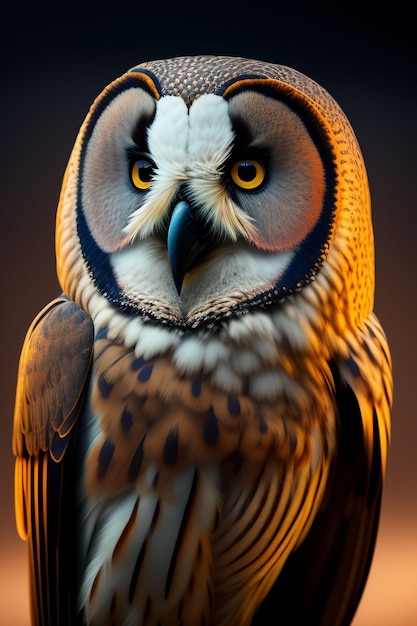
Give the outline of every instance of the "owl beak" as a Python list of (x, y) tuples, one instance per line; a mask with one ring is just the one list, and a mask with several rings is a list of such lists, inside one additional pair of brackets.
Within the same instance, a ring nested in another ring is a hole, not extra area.
[(181, 199), (174, 207), (169, 225), (167, 239), (167, 249), (171, 265), (171, 269), (175, 285), (179, 295), (181, 292), (182, 286), (185, 275), (193, 266), (202, 253), (210, 247), (212, 240), (207, 228), (194, 215), (189, 204), (185, 201)]

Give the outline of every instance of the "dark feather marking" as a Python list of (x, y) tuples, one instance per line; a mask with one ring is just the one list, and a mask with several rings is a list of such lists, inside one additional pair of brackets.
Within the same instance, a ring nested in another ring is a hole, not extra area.
[(373, 329), (371, 324), (369, 322), (365, 321), (365, 326), (367, 329), (370, 335), (373, 339), (377, 339), (377, 336)]
[(98, 388), (102, 397), (105, 399), (108, 398), (112, 390), (114, 385), (108, 381), (106, 380), (104, 372), (99, 376), (98, 381)]
[(205, 420), (203, 430), (203, 436), (205, 443), (209, 446), (213, 446), (217, 443), (219, 436), (219, 430), (218, 421), (212, 407), (211, 407)]
[(387, 382), (385, 376), (383, 376), (382, 379), (382, 384), (383, 390), (387, 405), (389, 406), (390, 404), (391, 391), (390, 387), (387, 386)]
[(139, 497), (134, 506), (131, 514), (115, 546), (112, 557), (112, 561), (116, 560), (120, 554), (124, 545), (126, 544), (126, 540), (129, 536), (130, 532), (136, 521), (138, 508), (139, 504)]
[(178, 446), (179, 442), (178, 437), (178, 430), (174, 428), (168, 435), (165, 442), (163, 454), (165, 463), (170, 466), (175, 465), (178, 457)]
[[(135, 593), (139, 576), (140, 570), (145, 555), (147, 544), (146, 539), (143, 543), (137, 559), (135, 565), (132, 575), (129, 587), (129, 594), (128, 599), (130, 604), (132, 603)], [(160, 507), (159, 500), (156, 504), (150, 528), (149, 535), (155, 527), (159, 515)]]
[(288, 443), (289, 451), (293, 454), (297, 447), (297, 437), (293, 430), (289, 430), (285, 421), (283, 421), (283, 423), (284, 435), (282, 439), (283, 441)]
[(351, 357), (347, 359), (346, 358), (345, 362), (353, 376), (356, 378), (360, 377), (360, 370), (355, 360)]
[(165, 599), (167, 599), (171, 588), (178, 557), (182, 542), (188, 522), (188, 517), (194, 503), (196, 492), (197, 492), (198, 478), (196, 471), (194, 471), (193, 481), (188, 499), (185, 507), (172, 556), (170, 561), (165, 588)]
[(158, 470), (158, 472), (156, 472), (153, 478), (152, 482), (152, 486), (155, 490), (156, 489), (158, 484), (160, 475)]
[(108, 338), (107, 337), (107, 335), (108, 327), (106, 326), (99, 328), (98, 330), (95, 334), (94, 339), (94, 341), (97, 341)]
[(147, 362), (141, 357), (140, 357), (133, 360), (130, 366), (132, 371), (137, 371)]
[(380, 342), (378, 339), (378, 344), (381, 350), (384, 355), (386, 363), (389, 364), (390, 364), (391, 360), (391, 355), (390, 357), (389, 349), (387, 352), (387, 347), (384, 342)]
[(145, 365), (140, 369), (137, 377), (140, 382), (144, 382), (148, 381), (152, 374), (153, 368), (153, 364), (147, 364), (149, 365)]
[(197, 378), (192, 381), (191, 390), (193, 396), (195, 397), (199, 397), (201, 393), (202, 386), (202, 382), (200, 378)]
[(159, 517), (160, 509), (160, 504), (159, 499), (156, 504), (152, 520), (150, 527), (150, 532), (153, 531), (157, 523)]
[(132, 575), (129, 588), (129, 595), (128, 597), (130, 605), (132, 603), (135, 593), (139, 575), (140, 570), (144, 557), (147, 545), (146, 541), (143, 543), (137, 559), (135, 565)]
[(140, 472), (144, 456), (144, 446), (145, 436), (140, 442), (136, 450), (129, 466), (128, 474), (129, 480), (132, 482), (136, 480)]
[(362, 347), (366, 353), (369, 359), (373, 364), (378, 365), (377, 358), (376, 360), (375, 356), (369, 347), (367, 343), (368, 342), (363, 341), (362, 343)]
[(133, 414), (125, 407), (122, 412), (120, 420), (121, 427), (124, 432), (128, 432), (132, 426), (133, 424)]
[(115, 445), (108, 439), (106, 439), (103, 444), (100, 450), (98, 458), (97, 479), (101, 480), (104, 478), (113, 456), (115, 448)]
[(292, 455), (295, 451), (297, 447), (297, 443), (298, 443), (296, 434), (295, 434), (291, 432), (289, 433), (287, 429), (285, 428), (285, 424), (284, 422), (284, 427), (287, 433), (288, 437), (288, 440), (289, 448)]
[(259, 423), (259, 431), (261, 434), (265, 434), (268, 430), (268, 425), (265, 419), (261, 410), (259, 409), (258, 408), (257, 415), (258, 413)]
[(229, 393), (227, 403), (228, 401), (228, 409), (229, 411), (232, 415), (237, 417), (240, 413), (240, 405), (239, 398), (234, 395), (230, 394)]

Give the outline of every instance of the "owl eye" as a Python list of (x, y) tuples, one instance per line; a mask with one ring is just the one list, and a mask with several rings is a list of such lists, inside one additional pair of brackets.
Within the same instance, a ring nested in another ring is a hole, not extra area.
[(131, 162), (131, 169), (130, 174), (131, 180), (135, 188), (141, 190), (145, 190), (149, 188), (151, 184), (154, 171), (154, 165), (149, 159), (145, 158), (138, 158)]
[(259, 161), (251, 159), (242, 159), (234, 163), (231, 169), (230, 174), (233, 183), (239, 188), (247, 190), (254, 190), (260, 187), (265, 178), (265, 166)]

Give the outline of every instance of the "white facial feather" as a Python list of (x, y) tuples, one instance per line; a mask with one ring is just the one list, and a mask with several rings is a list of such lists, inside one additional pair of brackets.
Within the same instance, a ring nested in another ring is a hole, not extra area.
[[(112, 267), (119, 284), (125, 294), (136, 301), (140, 301), (144, 307), (151, 302), (156, 307), (161, 306), (166, 308), (168, 302), (171, 309), (177, 308), (177, 314), (181, 313), (178, 295), (171, 277), (171, 272), (166, 250), (163, 243), (156, 239), (148, 239), (143, 241), (139, 240), (135, 244), (115, 253), (110, 256)], [(158, 284), (158, 292), (155, 294), (155, 284)]]
[(253, 240), (256, 230), (252, 223), (252, 219), (242, 211), (232, 200), (224, 187), (222, 177), (226, 161), (230, 154), (233, 145), (234, 135), (227, 102), (220, 97), (213, 94), (205, 94), (195, 101), (190, 110), (189, 174), (190, 178), (188, 186), (191, 196), (199, 204), (207, 220), (221, 236), (225, 235), (234, 241), (240, 236), (248, 240)]
[(243, 286), (246, 294), (259, 290), (260, 285), (264, 286), (265, 290), (279, 278), (288, 266), (294, 255), (294, 250), (280, 253), (265, 252), (243, 244), (220, 247), (212, 253), (211, 257), (205, 260), (204, 264), (195, 268), (188, 276), (181, 293), (181, 302), (183, 310), (189, 314), (198, 309), (207, 301), (218, 298), (220, 294), (232, 300), (241, 298)]
[(151, 236), (158, 227), (169, 210), (172, 202), (181, 184), (186, 182), (190, 195), (200, 205), (207, 220), (220, 235), (226, 235), (234, 241), (240, 236), (250, 240), (255, 237), (255, 229), (250, 218), (231, 200), (222, 182), (223, 169), (232, 147), (234, 135), (226, 101), (222, 98), (213, 94), (205, 94), (195, 101), (189, 111), (181, 97), (166, 96), (157, 101), (155, 118), (148, 131), (148, 139), (149, 151), (157, 167), (145, 203), (130, 215), (129, 221), (124, 231), (131, 240)]
[(188, 171), (190, 178), (200, 178), (218, 180), (223, 172), (225, 162), (230, 153), (233, 144), (234, 134), (230, 118), (228, 114), (228, 106), (226, 101), (213, 94), (205, 94), (195, 101), (190, 108), (189, 117), (189, 125), (190, 131), (188, 151)]
[(169, 179), (177, 183), (184, 180), (187, 166), (187, 150), (189, 127), (187, 106), (182, 99), (174, 96), (166, 96), (157, 101), (155, 118), (148, 130), (148, 144), (150, 153), (157, 167), (154, 182), (157, 187), (162, 180)]
[(162, 221), (180, 185), (186, 178), (188, 131), (188, 110), (182, 98), (167, 96), (157, 101), (155, 118), (148, 131), (148, 143), (149, 149), (156, 166), (152, 185), (147, 194), (147, 199), (145, 203), (130, 215), (129, 221), (124, 230), (131, 240), (138, 236), (143, 239), (152, 234)]

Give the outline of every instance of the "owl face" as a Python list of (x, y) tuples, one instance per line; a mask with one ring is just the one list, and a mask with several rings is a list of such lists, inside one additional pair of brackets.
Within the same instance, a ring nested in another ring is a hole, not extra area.
[[(58, 268), (64, 288), (73, 293), (80, 280), (88, 280), (96, 292), (118, 310), (180, 326), (196, 326), (256, 308), (270, 307), (307, 286), (320, 271), (332, 240), (338, 213), (336, 153), (328, 122), (316, 103), (323, 93), (312, 81), (286, 68), (238, 59), (203, 57), (186, 57), (138, 66), (115, 81), (97, 98), (80, 132), (67, 172), (58, 215)], [(69, 238), (78, 254), (68, 255)]]

